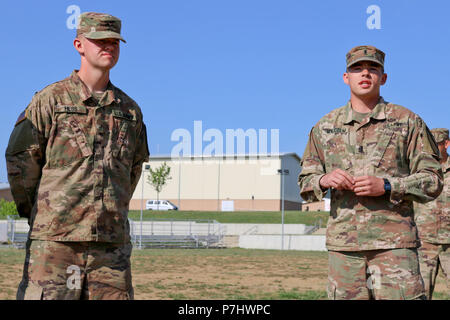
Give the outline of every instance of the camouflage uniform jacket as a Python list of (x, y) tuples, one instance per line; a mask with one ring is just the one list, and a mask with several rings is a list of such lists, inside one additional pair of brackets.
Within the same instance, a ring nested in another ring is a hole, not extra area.
[(319, 186), (319, 180), (327, 173), (339, 168), (354, 176), (370, 175), (388, 179), (392, 187), (391, 194), (378, 197), (356, 196), (353, 191), (332, 189), (330, 215), (327, 227), (327, 236), (326, 245), (329, 250), (342, 251), (356, 251), (414, 247), (418, 247), (417, 229), (413, 220), (413, 200), (423, 202), (430, 201), (437, 197), (442, 189), (442, 173), (438, 159), (439, 152), (436, 144), (424, 122), (415, 114), (403, 107), (386, 102), (380, 97), (379, 102), (368, 116), (359, 123), (350, 103), (327, 114), (312, 128), (302, 160), (302, 170), (299, 176), (300, 196), (308, 202), (321, 201), (327, 192)]
[(419, 238), (429, 243), (442, 244), (450, 244), (450, 156), (442, 166), (444, 174), (444, 187), (439, 197), (432, 201), (425, 204), (415, 203), (415, 221), (417, 225), (419, 233)]
[(140, 176), (143, 162), (148, 160), (149, 156), (145, 126), (139, 106), (121, 90), (109, 83), (105, 92), (100, 99), (96, 100), (78, 76), (76, 70), (69, 77), (45, 88), (34, 96), (31, 102), (18, 120), (11, 135), (6, 152), (8, 176), (12, 193), (20, 215), (29, 218), (31, 239), (62, 241), (93, 241), (123, 243), (130, 241), (128, 218), (128, 205)]

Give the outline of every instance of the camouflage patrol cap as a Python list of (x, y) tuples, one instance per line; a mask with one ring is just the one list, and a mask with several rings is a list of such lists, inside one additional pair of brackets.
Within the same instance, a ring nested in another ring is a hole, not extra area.
[(433, 135), (437, 143), (443, 142), (444, 141), (449, 140), (449, 130), (444, 128), (434, 128), (436, 129), (432, 129), (431, 132)]
[(103, 39), (110, 38), (119, 39), (126, 42), (120, 34), (121, 28), (121, 20), (111, 15), (102, 13), (88, 12), (83, 12), (79, 17), (77, 29), (77, 37), (81, 35), (89, 39)]
[(371, 61), (380, 64), (384, 69), (384, 64), (385, 54), (384, 52), (374, 47), (374, 46), (365, 45), (363, 46), (358, 46), (353, 48), (346, 54), (346, 58), (347, 68), (356, 63), (360, 61)]

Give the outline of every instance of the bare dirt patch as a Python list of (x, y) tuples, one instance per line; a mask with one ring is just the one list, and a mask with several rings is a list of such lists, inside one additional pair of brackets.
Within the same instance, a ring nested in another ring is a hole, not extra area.
[[(221, 250), (214, 256), (203, 256), (206, 252), (190, 251), (193, 255), (187, 256), (176, 256), (176, 251), (171, 255), (158, 257), (159, 264), (148, 264), (146, 273), (138, 271), (134, 273), (133, 277), (136, 299), (165, 299), (169, 298), (186, 299), (262, 299), (279, 298), (280, 293), (286, 292), (299, 293), (312, 290), (324, 292), (327, 278), (327, 256), (323, 254), (316, 257), (311, 257), (300, 254), (281, 254), (277, 251), (270, 253), (265, 252), (248, 255), (244, 250), (233, 249), (235, 253), (240, 251), (241, 254), (230, 255), (226, 250)], [(145, 258), (140, 256), (135, 258), (134, 262), (138, 266), (140, 260)], [(170, 260), (170, 265), (165, 262)], [(141, 269), (136, 266), (135, 270)]]
[[(326, 252), (281, 251), (273, 250), (217, 249), (154, 249), (150, 250), (134, 250), (132, 258), (133, 282), (136, 300), (150, 299), (192, 299), (196, 300), (221, 299), (326, 299), (325, 291), (327, 282), (328, 256)], [(15, 299), (17, 287), (21, 279), (25, 251), (16, 249), (0, 249), (0, 300)], [(448, 299), (449, 293), (442, 275), (439, 275), (435, 291), (441, 297)]]

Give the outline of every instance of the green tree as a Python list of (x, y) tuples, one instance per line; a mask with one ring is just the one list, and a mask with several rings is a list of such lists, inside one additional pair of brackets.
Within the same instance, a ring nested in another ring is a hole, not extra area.
[(4, 199), (0, 199), (0, 219), (6, 219), (8, 215), (18, 215), (18, 213), (15, 202), (13, 201), (7, 201)]
[(165, 162), (159, 167), (157, 167), (154, 171), (150, 166), (149, 171), (149, 175), (147, 178), (147, 182), (156, 190), (157, 194), (157, 208), (159, 211), (159, 194), (167, 183), (167, 181), (171, 179), (170, 174), (171, 169)]

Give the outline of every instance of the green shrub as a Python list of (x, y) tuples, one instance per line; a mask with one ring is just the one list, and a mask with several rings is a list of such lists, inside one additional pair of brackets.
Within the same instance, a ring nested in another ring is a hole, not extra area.
[(0, 199), (0, 219), (6, 219), (8, 215), (18, 215), (18, 213), (15, 202), (13, 201), (7, 201), (4, 199)]

